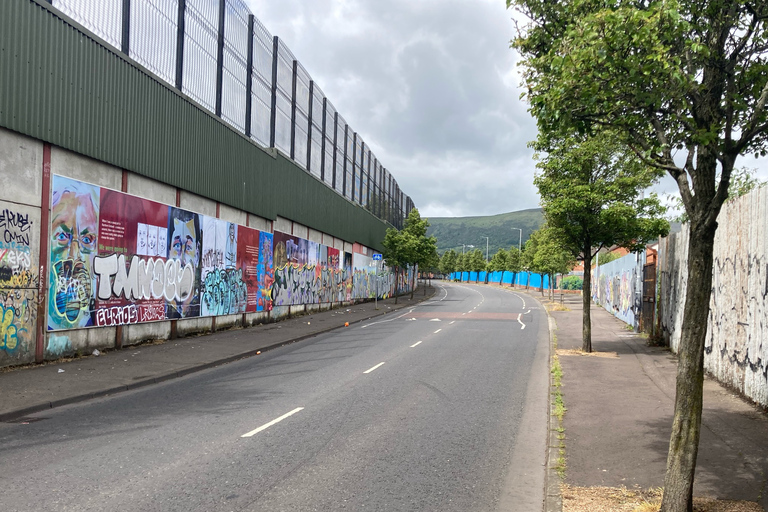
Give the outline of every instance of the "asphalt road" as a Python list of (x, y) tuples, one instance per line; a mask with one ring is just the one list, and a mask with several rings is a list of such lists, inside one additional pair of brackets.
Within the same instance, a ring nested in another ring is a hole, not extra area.
[(418, 306), (271, 351), (257, 356), (147, 388), (40, 413), (28, 425), (0, 424), (0, 506), (1, 510), (282, 511), (533, 511), (542, 510), (546, 452), (548, 349), (547, 317), (540, 305), (525, 295), (496, 288), (445, 283), (433, 299)]

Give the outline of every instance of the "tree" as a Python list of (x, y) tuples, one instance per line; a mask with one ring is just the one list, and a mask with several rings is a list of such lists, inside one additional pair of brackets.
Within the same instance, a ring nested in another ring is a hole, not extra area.
[(749, 153), (766, 155), (768, 142), (768, 2), (753, 0), (618, 0), (611, 2), (588, 0), (553, 2), (546, 0), (506, 0), (531, 20), (512, 43), (523, 56), (524, 79), (532, 112), (537, 119), (540, 132), (553, 133), (569, 129), (589, 132), (598, 126), (615, 128), (617, 134), (646, 164), (667, 172), (676, 180), (689, 222), (688, 282), (680, 344), (674, 416), (661, 512), (690, 511), (702, 413), (704, 345), (712, 284), (713, 250), (718, 214), (726, 198), (737, 156)]
[[(594, 256), (602, 249), (616, 245), (635, 251), (642, 250), (648, 242), (668, 233), (669, 225), (662, 217), (663, 209), (655, 196), (641, 199), (638, 194), (653, 183), (659, 173), (645, 164), (616, 140), (612, 133), (604, 132), (593, 136), (573, 134), (556, 136), (541, 134), (533, 146), (539, 151), (547, 151), (537, 165), (539, 171), (534, 180), (540, 194), (547, 224), (558, 232), (563, 247), (570, 252), (573, 258), (583, 260), (585, 269), (583, 287), (587, 291), (591, 289), (591, 269)], [(591, 353), (591, 318), (590, 313), (591, 297), (589, 293), (583, 293), (582, 351)]]
[(509, 265), (509, 253), (502, 248), (497, 251), (491, 259), (487, 267), (490, 272), (507, 270), (507, 268)]
[[(550, 285), (549, 290), (550, 298), (553, 293), (554, 278), (556, 274), (560, 274), (568, 272), (574, 266), (575, 258), (571, 251), (569, 251), (565, 245), (566, 239), (560, 231), (545, 224), (543, 227), (531, 234), (531, 239), (535, 239), (535, 253), (531, 255), (531, 264), (533, 269), (540, 274), (549, 276)], [(542, 281), (542, 294), (543, 292), (543, 279)]]
[(480, 249), (476, 249), (470, 253), (467, 253), (466, 258), (468, 260), (466, 264), (471, 272), (476, 272), (486, 271), (486, 264), (485, 257), (483, 253)]
[(452, 273), (457, 270), (457, 254), (455, 250), (451, 249), (444, 254), (440, 260), (440, 264), (439, 268), (441, 273), (447, 275)]
[[(766, 181), (761, 180), (755, 176), (757, 169), (752, 169), (745, 167), (738, 169), (734, 169), (732, 173), (726, 201), (731, 201), (765, 185)], [(679, 195), (669, 195), (670, 203), (670, 209), (673, 213), (668, 216), (670, 222), (688, 223), (688, 219), (682, 199)]]
[[(394, 269), (398, 282), (402, 271), (409, 263), (413, 259), (413, 255), (415, 251), (415, 241), (411, 234), (392, 228), (388, 228), (382, 243), (384, 247), (382, 255), (386, 265)], [(396, 288), (395, 293), (395, 303), (397, 304), (399, 295)]]
[[(417, 208), (413, 208), (409, 213), (406, 219), (402, 231), (391, 227), (387, 230), (383, 244), (385, 248), (383, 256), (388, 265), (399, 269), (410, 266), (428, 267), (436, 262), (437, 256), (437, 242), (435, 237), (427, 237), (426, 234), (429, 223), (427, 219), (422, 219)], [(413, 298), (415, 284), (412, 280), (411, 287), (411, 298)]]
[(504, 269), (515, 273), (519, 273), (522, 269), (522, 263), (521, 252), (517, 246), (512, 246), (508, 252), (508, 266)]

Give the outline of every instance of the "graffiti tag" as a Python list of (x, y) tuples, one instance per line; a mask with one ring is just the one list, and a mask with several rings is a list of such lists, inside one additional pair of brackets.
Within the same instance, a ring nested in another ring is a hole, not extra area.
[(123, 296), (129, 300), (152, 299), (164, 298), (168, 301), (184, 301), (193, 293), (195, 273), (193, 265), (189, 262), (183, 267), (180, 260), (172, 259), (165, 261), (158, 259), (142, 259), (136, 255), (132, 257), (130, 268), (127, 269), (124, 255), (113, 254), (105, 257), (95, 257), (94, 262), (94, 271), (98, 278), (97, 294), (99, 299), (106, 300), (113, 296)]

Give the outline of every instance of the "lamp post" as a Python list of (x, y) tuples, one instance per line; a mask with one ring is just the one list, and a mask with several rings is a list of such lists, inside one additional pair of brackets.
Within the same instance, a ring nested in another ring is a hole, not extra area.
[(522, 229), (520, 228), (514, 228), (514, 227), (510, 229), (518, 230), (519, 232), (519, 237), (518, 248), (519, 254), (521, 251), (521, 245), (522, 233)]
[(486, 236), (482, 238), (486, 238), (486, 262), (490, 261), (489, 260), (489, 237)]

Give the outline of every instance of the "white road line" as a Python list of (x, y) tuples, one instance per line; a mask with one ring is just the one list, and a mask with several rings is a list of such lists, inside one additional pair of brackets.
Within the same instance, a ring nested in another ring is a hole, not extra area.
[(261, 426), (256, 429), (245, 434), (240, 437), (244, 438), (251, 437), (256, 434), (283, 420), (304, 409), (304, 407), (299, 407), (295, 409), (266, 424)]
[(384, 362), (382, 362), (364, 372), (362, 373), (366, 374), (370, 373), (380, 367), (386, 363)]
[(521, 330), (525, 329), (526, 326), (525, 325), (521, 320), (522, 313), (520, 313), (518, 317), (518, 321), (521, 325), (522, 326)]
[(411, 313), (412, 313), (413, 309), (410, 310), (410, 311), (401, 315), (391, 318), (384, 320), (379, 321), (370, 323), (365, 325), (360, 328), (363, 329), (370, 326), (393, 321), (404, 317)]
[(423, 342), (421, 341), (419, 341), (413, 345), (410, 346), (410, 348), (414, 348)]
[(455, 323), (455, 321), (452, 321), (448, 324), (451, 325)]
[(471, 310), (467, 313), (472, 313), (473, 310)]
[(442, 329), (439, 329), (434, 332), (435, 334), (439, 333)]

